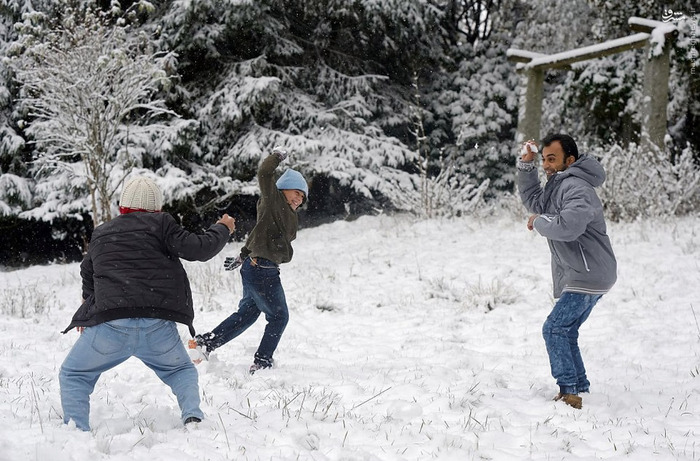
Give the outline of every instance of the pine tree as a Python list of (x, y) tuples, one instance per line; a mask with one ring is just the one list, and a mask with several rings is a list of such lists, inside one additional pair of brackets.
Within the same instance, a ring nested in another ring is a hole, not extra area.
[(264, 1), (235, 5), (217, 0), (175, 4), (163, 15), (162, 44), (180, 55), (183, 111), (199, 121), (199, 133), (184, 155), (195, 160), (220, 179), (229, 176), (242, 181), (236, 184), (240, 192), (254, 176), (258, 160), (276, 144), (284, 145), (292, 154), (291, 163), (305, 173), (331, 178), (357, 195), (390, 205), (411, 184), (410, 169), (416, 156), (411, 135), (410, 93), (407, 89), (413, 71), (417, 69), (427, 75), (431, 72), (439, 34), (432, 35), (438, 26), (434, 9), (425, 1), (335, 2), (317, 1)]
[[(0, 216), (17, 214), (31, 205), (32, 198), (29, 183), (27, 179), (27, 162), (30, 158), (27, 153), (26, 143), (13, 119), (14, 102), (13, 98), (16, 91), (12, 82), (12, 73), (3, 60), (0, 60)], [(24, 5), (20, 2), (8, 3), (3, 2), (0, 6), (0, 56), (7, 56), (10, 43), (15, 40), (14, 24), (19, 18), (23, 10)]]

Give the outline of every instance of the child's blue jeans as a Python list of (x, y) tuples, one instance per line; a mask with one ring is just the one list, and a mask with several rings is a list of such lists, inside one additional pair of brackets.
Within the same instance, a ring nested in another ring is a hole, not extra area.
[(264, 334), (257, 351), (256, 356), (265, 360), (271, 360), (289, 320), (289, 314), (284, 291), (281, 284), (279, 267), (274, 263), (262, 258), (246, 258), (241, 267), (241, 274), (243, 285), (243, 296), (239, 303), (238, 311), (230, 316), (208, 334), (203, 335), (210, 349), (215, 349), (228, 342), (242, 333), (254, 323), (262, 312), (265, 316), (267, 323)]
[(200, 408), (200, 401), (197, 372), (185, 349), (174, 322), (160, 319), (140, 318), (129, 318), (116, 320), (85, 328), (63, 363), (59, 375), (61, 400), (64, 414), (64, 422), (74, 421), (78, 429), (89, 431), (90, 396), (101, 374), (125, 361), (133, 355), (153, 370), (160, 379), (171, 388), (176, 397), (181, 410), (182, 422), (192, 416), (203, 419), (203, 414)]
[(587, 378), (585, 369), (578, 344), (579, 328), (585, 322), (594, 306), (602, 296), (569, 292), (564, 292), (558, 300), (544, 323), (542, 331), (549, 357), (552, 374), (560, 388), (560, 393), (573, 394), (589, 391), (590, 383)]

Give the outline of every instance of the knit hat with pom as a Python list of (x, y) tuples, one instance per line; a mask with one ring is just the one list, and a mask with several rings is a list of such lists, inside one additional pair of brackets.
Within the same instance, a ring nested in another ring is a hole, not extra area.
[(119, 203), (121, 212), (141, 211), (152, 212), (157, 212), (161, 211), (163, 202), (163, 196), (161, 190), (152, 179), (142, 176), (131, 178), (124, 186)]

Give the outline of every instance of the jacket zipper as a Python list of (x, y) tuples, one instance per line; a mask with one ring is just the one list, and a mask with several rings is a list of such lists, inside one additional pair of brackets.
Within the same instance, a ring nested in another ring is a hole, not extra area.
[(584, 252), (582, 247), (580, 243), (578, 245), (583, 260), (584, 266), (587, 272), (590, 272), (590, 268), (588, 266), (587, 260)]

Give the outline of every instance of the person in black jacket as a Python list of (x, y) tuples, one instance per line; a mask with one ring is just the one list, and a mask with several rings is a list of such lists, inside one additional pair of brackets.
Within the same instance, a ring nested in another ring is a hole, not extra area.
[(81, 267), (83, 302), (63, 334), (75, 327), (82, 333), (62, 364), (59, 375), (60, 391), (65, 423), (73, 421), (80, 430), (89, 430), (90, 395), (101, 374), (134, 356), (143, 361), (176, 395), (184, 424), (202, 421), (197, 372), (180, 339), (175, 322), (186, 325), (191, 335), (196, 335), (193, 326), (194, 312), (191, 292), (187, 275), (179, 259), (203, 261), (209, 260), (223, 249), (235, 227), (235, 220), (226, 214), (201, 235), (190, 233), (177, 224), (170, 214), (161, 212), (163, 197), (156, 183), (145, 177), (136, 177), (125, 183), (120, 200), (120, 215), (95, 229)]

